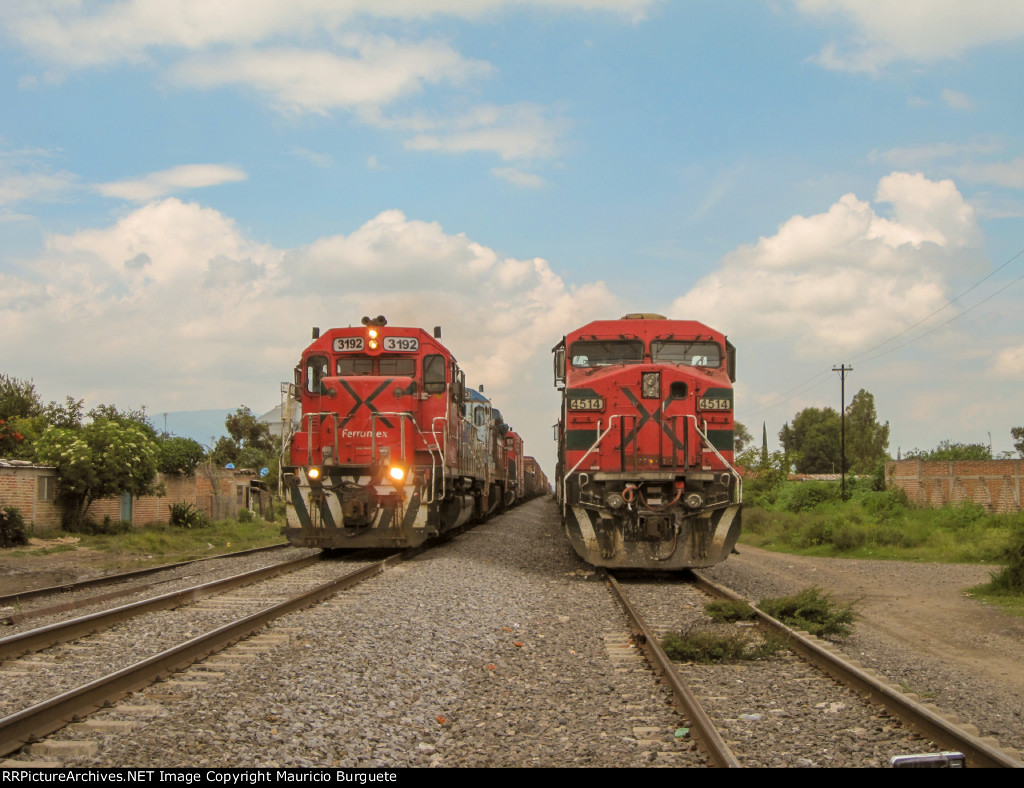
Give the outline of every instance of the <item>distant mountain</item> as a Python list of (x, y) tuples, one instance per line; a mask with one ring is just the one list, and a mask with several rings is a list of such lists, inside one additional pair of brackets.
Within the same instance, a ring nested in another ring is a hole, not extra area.
[(207, 448), (216, 443), (217, 439), (227, 435), (225, 424), (226, 417), (234, 413), (236, 408), (229, 409), (216, 409), (170, 412), (158, 412), (149, 414), (152, 422), (157, 429), (180, 437), (191, 438)]

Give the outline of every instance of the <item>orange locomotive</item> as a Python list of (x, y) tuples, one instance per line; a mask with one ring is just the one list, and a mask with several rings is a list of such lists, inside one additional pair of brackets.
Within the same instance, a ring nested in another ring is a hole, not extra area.
[(724, 335), (699, 322), (667, 319), (660, 315), (630, 314), (619, 320), (594, 321), (566, 335), (555, 348), (555, 384), (564, 392), (558, 430), (558, 461), (556, 491), (568, 537), (578, 554), (594, 566), (676, 569), (714, 565), (729, 556), (740, 534), (742, 479), (732, 465), (735, 351)]
[(504, 503), (505, 485), (502, 468), (505, 426), (486, 398), (465, 388), (465, 377), (451, 353), (441, 344), (439, 328), (431, 335), (419, 328), (391, 327), (383, 317), (363, 319), (363, 326), (327, 330), (321, 337), (317, 328), (295, 371), (295, 395), (301, 405), (301, 421), (283, 445), (282, 476), (287, 508), (286, 536), (293, 545), (332, 548), (414, 546), (476, 518), (482, 518)]

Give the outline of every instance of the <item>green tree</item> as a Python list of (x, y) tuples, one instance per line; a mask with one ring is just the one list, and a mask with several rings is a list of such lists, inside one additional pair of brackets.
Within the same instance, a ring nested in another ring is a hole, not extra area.
[(779, 438), (788, 461), (793, 463), (798, 473), (822, 474), (829, 473), (839, 473), (841, 469), (840, 432), (840, 415), (833, 408), (807, 408), (797, 413), (791, 427), (787, 422), (780, 431)]
[(63, 508), (64, 525), (67, 530), (80, 530), (92, 503), (99, 499), (128, 492), (136, 496), (151, 494), (156, 491), (154, 483), (157, 469), (157, 447), (155, 438), (140, 424), (130, 420), (120, 421), (100, 418), (80, 428), (50, 428), (39, 438), (36, 449), (39, 460), (56, 467), (58, 480), (58, 498)]
[(738, 453), (742, 452), (753, 439), (753, 437), (747, 428), (741, 423), (737, 421), (734, 424), (734, 450)]
[(915, 449), (903, 455), (907, 459), (918, 459), (926, 461), (968, 461), (991, 460), (992, 454), (991, 447), (985, 444), (977, 443), (966, 444), (962, 443), (954, 443), (948, 440), (944, 440), (933, 450), (921, 450)]
[(193, 439), (175, 436), (164, 436), (157, 441), (158, 451), (157, 467), (160, 472), (173, 474), (192, 475), (206, 456), (206, 452), (203, 446)]
[(268, 425), (258, 421), (255, 415), (247, 406), (242, 406), (225, 419), (225, 427), (229, 435), (218, 440), (213, 452), (213, 463), (221, 468), (230, 463), (237, 467), (256, 468), (269, 467), (278, 453), (279, 441), (271, 433)]
[(855, 396), (846, 410), (846, 453), (848, 460), (848, 470), (857, 474), (868, 474), (874, 471), (880, 461), (885, 460), (888, 456), (886, 451), (889, 439), (889, 426), (887, 421), (884, 425), (878, 423), (873, 395), (862, 388)]
[(0, 418), (6, 422), (14, 418), (30, 418), (42, 414), (43, 407), (32, 380), (26, 381), (15, 378), (4, 373), (0, 373)]
[(1011, 429), (1011, 435), (1014, 440), (1014, 447), (1020, 457), (1024, 459), (1024, 427), (1015, 427)]

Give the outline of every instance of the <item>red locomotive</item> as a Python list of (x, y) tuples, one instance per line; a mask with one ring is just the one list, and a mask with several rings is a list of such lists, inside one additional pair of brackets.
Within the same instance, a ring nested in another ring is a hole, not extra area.
[(555, 348), (555, 385), (564, 391), (558, 430), (558, 461), (556, 491), (568, 537), (578, 554), (594, 566), (676, 569), (714, 565), (729, 556), (740, 534), (742, 479), (732, 465), (735, 350), (723, 334), (699, 322), (667, 319), (660, 315), (630, 314), (619, 320), (594, 321), (566, 335)]
[(295, 371), (295, 395), (301, 405), (301, 421), (284, 443), (282, 476), (287, 507), (286, 537), (293, 545), (332, 548), (414, 546), (476, 518), (482, 518), (504, 504), (506, 493), (505, 434), (509, 431), (486, 398), (465, 388), (465, 376), (450, 352), (441, 344), (439, 328), (431, 335), (419, 328), (391, 327), (383, 317), (363, 319), (362, 327), (336, 328), (321, 334), (317, 328)]

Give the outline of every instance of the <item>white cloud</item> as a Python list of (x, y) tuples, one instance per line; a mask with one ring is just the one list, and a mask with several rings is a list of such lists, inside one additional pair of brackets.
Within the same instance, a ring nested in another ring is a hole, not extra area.
[[(279, 381), (291, 379), (291, 369), (309, 337), (309, 327), (357, 324), (363, 314), (385, 314), (392, 325), (443, 326), (445, 341), (461, 362), (472, 385), (487, 384), (487, 392), (519, 429), (528, 432), (537, 453), (550, 451), (550, 420), (558, 408), (550, 377), (550, 348), (568, 327), (619, 311), (615, 298), (601, 282), (572, 287), (542, 259), (513, 259), (436, 223), (409, 219), (399, 211), (385, 211), (349, 234), (324, 237), (297, 249), (278, 249), (249, 239), (231, 219), (212, 209), (170, 198), (142, 206), (110, 225), (49, 238), (45, 253), (32, 262), (26, 275), (0, 274), (0, 333), (9, 349), (4, 362), (29, 373), (52, 399), (68, 394), (91, 400), (172, 410), (246, 402), (257, 409), (277, 402)], [(42, 364), (56, 343), (61, 347), (61, 364)]]
[(494, 152), (507, 161), (511, 160), (550, 157), (556, 155), (560, 146), (559, 140), (565, 129), (565, 122), (560, 119), (549, 117), (550, 113), (543, 107), (529, 102), (505, 106), (481, 105), (459, 117), (443, 124), (443, 128), (435, 133), (418, 134), (406, 143), (407, 149), (451, 153)]
[(950, 108), (959, 111), (971, 111), (975, 109), (975, 104), (972, 98), (965, 93), (948, 89), (942, 90), (942, 99)]
[(955, 168), (958, 175), (966, 180), (981, 183), (989, 183), (1011, 188), (1019, 189), (1024, 188), (1024, 156), (1009, 161), (980, 164), (965, 164)]
[(541, 176), (511, 167), (505, 167), (503, 168), (492, 168), (491, 173), (501, 179), (509, 182), (518, 187), (536, 189), (542, 188), (548, 184)]
[(459, 83), (472, 76), (486, 75), (491, 68), (486, 63), (463, 58), (448, 45), (440, 42), (402, 43), (386, 37), (348, 37), (340, 44), (345, 56), (332, 51), (291, 48), (244, 49), (221, 54), (202, 55), (187, 59), (172, 69), (171, 78), (181, 84), (206, 89), (234, 85), (248, 87), (267, 95), (275, 106), (284, 111), (324, 113), (335, 108), (377, 107), (421, 90), (423, 85), (442, 82)]
[(828, 43), (815, 59), (824, 67), (844, 71), (873, 73), (890, 64), (899, 61), (928, 62), (958, 57), (972, 48), (1018, 40), (1024, 36), (1024, 15), (1017, 0), (975, 0), (969, 3), (957, 0), (794, 0), (796, 7), (805, 14), (827, 20), (838, 18), (853, 26), (853, 31), (843, 44)]
[(992, 364), (992, 372), (997, 378), (1016, 379), (1024, 379), (1024, 345), (1003, 349), (997, 354)]
[(105, 196), (119, 198), (139, 202), (144, 202), (163, 197), (184, 190), (206, 187), (245, 180), (247, 176), (245, 172), (235, 167), (212, 164), (178, 165), (170, 169), (152, 173), (139, 178), (99, 184), (94, 187), (97, 192)]
[[(339, 32), (356, 16), (404, 21), (425, 19), (440, 15), (469, 19), (523, 6), (522, 0), (400, 0), (386, 3), (373, 0), (229, 0), (112, 0), (84, 3), (70, 0), (7, 0), (0, 8), (0, 20), (10, 35), (41, 59), (76, 67), (122, 62), (140, 62), (155, 57), (159, 50), (182, 50), (194, 52), (235, 46), (248, 47), (273, 39), (312, 37)], [(637, 21), (659, 0), (532, 0), (531, 6), (581, 12), (607, 11)]]
[(884, 216), (853, 194), (846, 194), (825, 213), (791, 218), (773, 235), (725, 256), (719, 269), (703, 278), (690, 292), (673, 302), (670, 313), (704, 319), (747, 341), (770, 341), (794, 348), (797, 355), (809, 358), (829, 358), (834, 354), (866, 349), (870, 344), (891, 337), (944, 304), (947, 296), (947, 276), (979, 257), (980, 237), (974, 214), (951, 181), (930, 181), (922, 176), (896, 172), (880, 180), (875, 201), (892, 204), (892, 219)]

